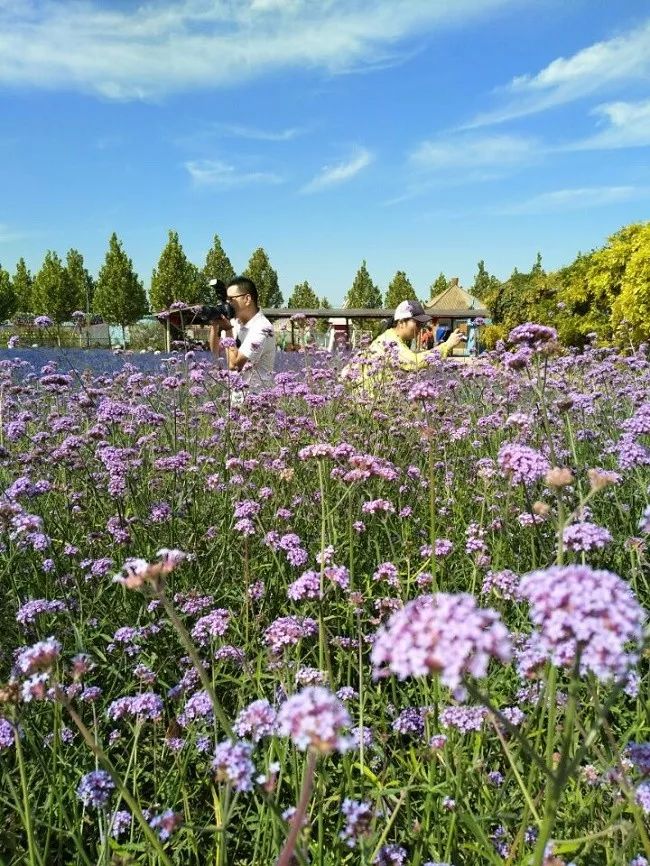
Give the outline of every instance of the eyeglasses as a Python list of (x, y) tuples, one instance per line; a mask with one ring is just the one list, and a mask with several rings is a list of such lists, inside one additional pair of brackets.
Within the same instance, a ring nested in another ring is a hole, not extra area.
[(235, 295), (226, 295), (226, 300), (231, 300), (237, 298), (244, 297), (250, 294), (250, 293), (246, 292), (248, 293), (243, 293)]

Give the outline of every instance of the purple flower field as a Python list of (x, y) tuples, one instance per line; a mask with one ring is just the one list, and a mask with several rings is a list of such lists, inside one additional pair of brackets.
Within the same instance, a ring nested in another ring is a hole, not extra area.
[(528, 323), (515, 329), (508, 344), (470, 364), (437, 360), (418, 376), (388, 370), (385, 381), (365, 392), (355, 381), (355, 364), (342, 382), (341, 360), (317, 351), (286, 361), (269, 392), (242, 396), (240, 379), (192, 353), (161, 357), (12, 350), (0, 358), (0, 509), (3, 597), (0, 618), (0, 861), (10, 866), (165, 864), (411, 866), (647, 864), (650, 859), (650, 733), (647, 631), (650, 511), (650, 366), (646, 346), (624, 356), (609, 348), (567, 353), (556, 346), (552, 329)]

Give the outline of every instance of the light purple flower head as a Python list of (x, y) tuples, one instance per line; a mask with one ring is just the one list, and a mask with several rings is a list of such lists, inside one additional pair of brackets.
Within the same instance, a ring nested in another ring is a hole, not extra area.
[(548, 460), (539, 452), (527, 446), (514, 443), (507, 443), (501, 446), (497, 458), (497, 462), (502, 471), (509, 477), (512, 484), (522, 483), (526, 485), (532, 484), (544, 476), (550, 467)]
[(238, 792), (251, 790), (253, 786), (253, 778), (255, 774), (255, 767), (251, 758), (253, 747), (250, 743), (225, 740), (218, 744), (215, 749), (215, 756), (212, 762), (212, 769), (218, 781), (227, 782)]
[(276, 712), (267, 699), (260, 699), (251, 703), (239, 713), (233, 727), (238, 736), (251, 738), (257, 744), (263, 737), (273, 735), (275, 728)]
[(530, 602), (530, 618), (537, 630), (537, 645), (555, 665), (571, 670), (579, 657), (580, 674), (591, 672), (601, 681), (624, 678), (638, 659), (638, 651), (642, 645), (646, 614), (627, 583), (614, 573), (581, 565), (556, 566), (529, 574), (521, 580), (520, 594)]
[(595, 550), (601, 550), (612, 541), (611, 533), (605, 528), (591, 522), (585, 521), (581, 521), (565, 527), (563, 531), (563, 540), (565, 547), (569, 550), (577, 552), (589, 552)]
[(530, 322), (527, 322), (512, 329), (508, 335), (508, 342), (516, 344), (524, 344), (533, 348), (539, 348), (546, 344), (557, 340), (557, 332), (554, 328)]
[(60, 656), (61, 650), (61, 643), (53, 637), (48, 638), (33, 645), (21, 651), (17, 658), (16, 665), (21, 674), (29, 675), (37, 671), (49, 670)]
[(459, 689), (465, 676), (480, 677), (486, 676), (489, 660), (494, 657), (505, 663), (511, 659), (511, 644), (509, 632), (502, 622), (498, 613), (490, 609), (477, 608), (475, 597), (468, 594), (438, 593), (432, 596), (425, 595), (411, 601), (392, 615), (386, 626), (378, 631), (373, 644), (371, 656), (374, 678), (395, 674), (401, 679), (439, 673), (443, 683), (452, 689)]
[(318, 686), (306, 688), (285, 700), (278, 713), (278, 731), (280, 735), (290, 737), (299, 750), (305, 751), (310, 748), (322, 753), (347, 750), (350, 744), (349, 739), (342, 736), (343, 729), (350, 726), (351, 722), (348, 712), (340, 701), (326, 688)]
[(82, 802), (87, 807), (102, 808), (106, 806), (115, 787), (114, 783), (109, 773), (103, 770), (97, 770), (84, 775), (80, 781), (77, 790), (77, 795)]
[(38, 328), (45, 328), (50, 327), (54, 324), (52, 319), (45, 315), (40, 315), (35, 318), (33, 322), (34, 326)]

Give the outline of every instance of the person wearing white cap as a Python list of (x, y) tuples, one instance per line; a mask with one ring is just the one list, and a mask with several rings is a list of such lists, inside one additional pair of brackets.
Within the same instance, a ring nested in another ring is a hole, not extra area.
[(418, 352), (411, 349), (410, 344), (417, 337), (423, 326), (431, 321), (432, 317), (425, 312), (421, 304), (416, 300), (404, 300), (395, 308), (392, 320), (387, 329), (374, 340), (368, 350), (369, 358), (362, 359), (360, 365), (352, 361), (342, 372), (342, 377), (349, 380), (360, 379), (364, 386), (371, 384), (381, 375), (386, 365), (381, 363), (383, 359), (392, 360), (394, 365), (405, 371), (414, 371), (424, 368), (430, 358), (436, 355), (446, 357), (465, 337), (460, 330), (454, 331), (445, 342), (431, 350)]

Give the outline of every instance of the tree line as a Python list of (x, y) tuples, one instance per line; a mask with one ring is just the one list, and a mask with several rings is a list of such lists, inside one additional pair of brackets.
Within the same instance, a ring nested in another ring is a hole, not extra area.
[[(511, 328), (525, 321), (537, 321), (555, 326), (564, 344), (583, 345), (591, 332), (607, 343), (629, 340), (635, 343), (650, 338), (650, 222), (628, 225), (610, 237), (602, 248), (579, 254), (571, 264), (556, 271), (545, 271), (540, 254), (529, 272), (514, 271), (505, 282), (490, 274), (481, 259), (469, 290), (490, 311), (491, 323), (484, 331), (484, 341), (489, 345), (504, 337)], [(168, 308), (175, 300), (190, 303), (214, 303), (217, 299), (207, 281), (213, 277), (228, 283), (236, 274), (217, 234), (201, 268), (188, 260), (176, 231), (169, 231), (167, 242), (153, 271), (148, 294), (115, 232), (111, 236), (104, 262), (95, 279), (85, 267), (82, 253), (71, 248), (63, 261), (54, 251), (47, 252), (39, 272), (33, 277), (22, 257), (12, 275), (0, 265), (0, 321), (32, 315), (47, 315), (57, 324), (70, 320), (76, 311), (125, 327), (151, 312)], [(404, 299), (417, 299), (417, 294), (405, 271), (397, 271), (384, 294), (372, 279), (364, 259), (345, 297), (344, 305), (351, 308), (394, 308)], [(277, 274), (262, 246), (253, 251), (244, 274), (257, 283), (261, 307), (282, 307), (284, 302)], [(319, 297), (307, 280), (296, 285), (286, 303), (290, 309), (332, 308), (326, 297)], [(430, 285), (427, 296), (433, 297), (448, 288), (448, 278), (441, 273)]]

